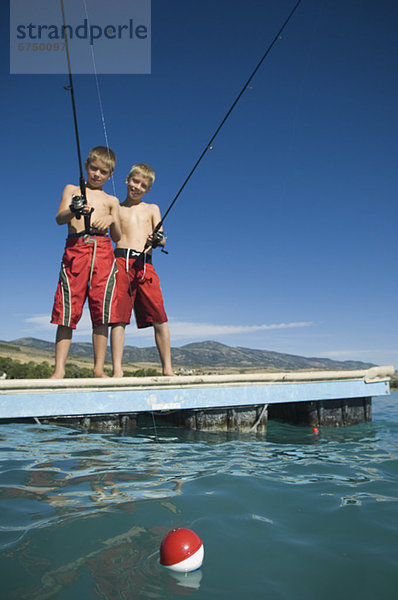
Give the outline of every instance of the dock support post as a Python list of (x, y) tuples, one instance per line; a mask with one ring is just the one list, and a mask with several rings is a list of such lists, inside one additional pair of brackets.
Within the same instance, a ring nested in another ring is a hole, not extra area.
[(210, 431), (260, 432), (265, 434), (267, 423), (267, 405), (257, 405), (253, 406), (234, 407), (211, 409), (180, 410), (170, 414), (159, 414), (158, 416), (167, 421), (191, 430)]
[(339, 427), (358, 424), (371, 421), (371, 397), (358, 398), (340, 399), (336, 400), (283, 403), (270, 405), (268, 410), (269, 414), (269, 418), (292, 424), (329, 427)]

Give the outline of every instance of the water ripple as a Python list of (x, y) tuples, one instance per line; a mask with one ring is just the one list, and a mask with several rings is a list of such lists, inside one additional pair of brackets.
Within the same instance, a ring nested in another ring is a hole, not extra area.
[[(20, 573), (20, 588), (8, 577), (9, 598), (51, 598), (80, 582), (80, 593), (74, 592), (65, 597), (91, 597), (85, 588), (87, 572), (106, 598), (135, 597), (136, 585), (141, 586), (142, 597), (167, 598), (170, 590), (179, 595), (187, 581), (175, 581), (159, 569), (156, 549), (168, 526), (195, 525), (206, 532), (215, 562), (227, 552), (237, 577), (253, 582), (252, 597), (293, 598), (281, 565), (288, 554), (290, 567), (305, 574), (309, 565), (321, 560), (330, 569), (343, 571), (348, 556), (355, 556), (364, 579), (361, 597), (366, 599), (366, 573), (389, 571), (383, 581), (391, 581), (390, 573), (395, 572), (394, 551), (397, 533), (398, 421), (396, 404), (387, 399), (384, 405), (375, 403), (373, 423), (337, 430), (323, 430), (315, 437), (310, 429), (269, 422), (266, 438), (253, 434), (222, 434), (184, 431), (159, 422), (155, 430), (151, 422), (130, 435), (94, 434), (55, 426), (7, 425), (0, 427), (0, 500), (2, 519), (0, 525), (0, 563), (4, 572)], [(245, 571), (239, 571), (237, 550), (260, 557), (264, 555), (264, 535), (273, 551), (267, 555), (269, 595), (264, 596), (255, 577), (265, 567), (252, 557), (253, 569), (249, 578), (251, 561), (245, 562)], [(225, 597), (223, 589), (217, 593), (218, 580), (231, 581), (231, 567), (218, 564), (217, 576), (207, 597)], [(332, 586), (325, 598), (342, 597), (339, 589)], [(192, 579), (193, 588), (200, 584)]]

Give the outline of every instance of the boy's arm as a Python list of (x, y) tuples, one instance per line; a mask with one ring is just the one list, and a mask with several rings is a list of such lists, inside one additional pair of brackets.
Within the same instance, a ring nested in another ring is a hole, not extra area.
[[(151, 216), (152, 220), (152, 230), (151, 234), (147, 237), (147, 244), (153, 247), (157, 247), (159, 246), (164, 247), (167, 239), (163, 236), (160, 240), (156, 238), (156, 233), (153, 237), (153, 231), (160, 222), (161, 220), (161, 215), (159, 207), (155, 203), (152, 206), (152, 212)], [(163, 235), (163, 227), (161, 226), (157, 232)]]
[(114, 202), (112, 203), (111, 212), (111, 216), (113, 217), (113, 221), (110, 226), (110, 234), (111, 238), (115, 243), (120, 240), (122, 235), (121, 228), (119, 208), (119, 202), (117, 198), (113, 197)]
[(70, 207), (72, 196), (76, 189), (76, 186), (69, 184), (64, 187), (64, 189), (61, 200), (56, 217), (57, 224), (61, 225), (70, 223), (74, 215), (70, 209)]
[(96, 218), (95, 210), (91, 220), (91, 228), (97, 232), (106, 233), (109, 228), (111, 238), (115, 242), (119, 241), (121, 237), (121, 231), (119, 213), (119, 202), (117, 198), (113, 196), (109, 196), (109, 213)]

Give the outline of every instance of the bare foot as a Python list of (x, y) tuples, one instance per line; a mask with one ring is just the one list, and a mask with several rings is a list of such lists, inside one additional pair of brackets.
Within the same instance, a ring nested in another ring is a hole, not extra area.
[(124, 374), (123, 371), (114, 371), (112, 377), (116, 378), (120, 378), (123, 377)]
[(53, 379), (63, 379), (65, 376), (65, 371), (54, 371), (54, 373), (48, 378)]
[(163, 376), (174, 376), (174, 372), (172, 371), (164, 371), (163, 374)]
[(97, 372), (94, 369), (93, 372), (93, 376), (96, 378), (108, 378), (109, 376), (105, 373), (103, 371)]

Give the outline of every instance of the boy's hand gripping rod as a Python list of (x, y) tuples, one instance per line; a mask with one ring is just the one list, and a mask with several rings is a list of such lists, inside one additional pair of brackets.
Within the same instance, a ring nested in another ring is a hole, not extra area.
[[(180, 195), (201, 161), (204, 157), (208, 150), (212, 149), (212, 143), (218, 134), (230, 115), (243, 94), (248, 87), (251, 81), (275, 44), (296, 10), (300, 4), (302, 0), (298, 0), (283, 24), (262, 57), (259, 61), (241, 90), (237, 96), (226, 114), (209, 141), (180, 188), (169, 206), (160, 222), (156, 226), (152, 233), (153, 236), (156, 236), (162, 226), (165, 219)], [(144, 251), (150, 246), (146, 245)]]

